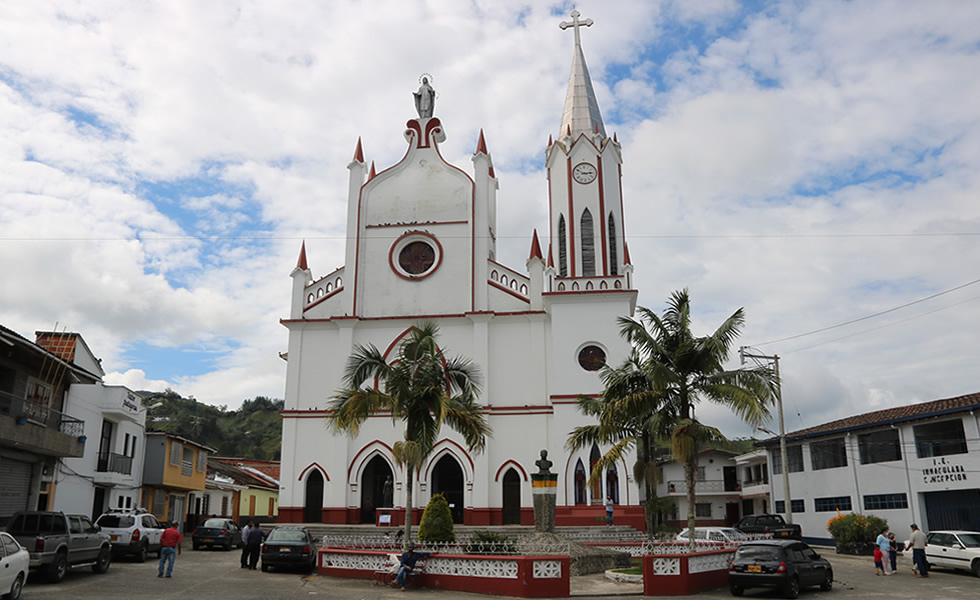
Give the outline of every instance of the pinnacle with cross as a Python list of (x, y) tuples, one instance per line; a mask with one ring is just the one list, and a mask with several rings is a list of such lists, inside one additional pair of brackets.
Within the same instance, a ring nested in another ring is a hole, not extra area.
[(593, 25), (594, 21), (590, 18), (582, 20), (578, 20), (581, 14), (576, 10), (571, 13), (572, 21), (570, 22), (563, 21), (558, 26), (563, 30), (564, 30), (570, 27), (574, 27), (575, 42), (576, 46), (581, 46), (580, 33), (580, 27), (584, 26), (587, 27)]

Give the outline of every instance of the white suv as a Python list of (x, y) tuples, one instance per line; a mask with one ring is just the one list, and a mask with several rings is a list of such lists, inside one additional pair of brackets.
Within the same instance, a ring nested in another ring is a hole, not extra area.
[(148, 552), (157, 552), (158, 556), (161, 548), (161, 536), (164, 529), (154, 516), (143, 509), (112, 509), (100, 516), (96, 523), (104, 533), (109, 534), (112, 544), (112, 551), (114, 555), (130, 555), (135, 557), (138, 562), (145, 562)]

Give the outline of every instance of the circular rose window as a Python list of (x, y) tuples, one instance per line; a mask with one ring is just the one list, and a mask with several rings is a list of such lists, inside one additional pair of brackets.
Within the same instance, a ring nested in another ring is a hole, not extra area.
[(597, 371), (605, 365), (606, 359), (606, 354), (600, 347), (593, 345), (588, 345), (580, 350), (578, 356), (578, 361), (581, 367), (588, 371)]
[(431, 269), (435, 261), (436, 253), (432, 246), (425, 242), (421, 241), (413, 241), (403, 247), (399, 253), (398, 260), (399, 265), (406, 273), (414, 275), (420, 275)]
[(391, 247), (389, 258), (390, 267), (402, 278), (414, 280), (421, 279), (427, 277), (437, 270), (442, 258), (442, 248), (435, 236), (427, 232), (419, 231), (410, 231), (399, 237)]

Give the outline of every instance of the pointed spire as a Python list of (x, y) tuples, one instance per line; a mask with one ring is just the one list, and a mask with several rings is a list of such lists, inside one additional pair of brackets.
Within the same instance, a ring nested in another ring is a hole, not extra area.
[(615, 131), (614, 133), (613, 140), (616, 143), (618, 143), (618, 135)]
[(369, 172), (368, 177), (368, 182), (376, 176), (376, 172), (375, 165), (374, 161), (372, 161)]
[(483, 153), (484, 154), (489, 155), (487, 148), (483, 130), (481, 127), (477, 148), (475, 154)]
[(624, 264), (627, 265), (632, 265), (631, 261), (630, 256), (628, 245), (627, 245), (624, 240)]
[(489, 176), (494, 179), (496, 179), (494, 168), (491, 164), (488, 171)]
[(581, 44), (580, 27), (593, 25), (592, 19), (579, 20), (580, 14), (577, 10), (571, 13), (572, 22), (563, 22), (559, 25), (561, 29), (574, 28), (575, 36), (575, 47), (573, 53), (573, 59), (562, 119), (561, 131), (568, 129), (570, 135), (578, 136), (583, 133), (590, 133), (594, 131), (606, 138), (605, 131), (591, 79)]
[(553, 254), (552, 251), (552, 246), (549, 242), (548, 258), (547, 261), (547, 267), (552, 268), (554, 268)]
[(360, 136), (359, 136), (354, 154), (353, 160), (357, 162), (364, 163), (364, 157), (362, 147), (362, 142)]
[(302, 243), (300, 252), (297, 264), (297, 268), (304, 271), (308, 270), (308, 264), (306, 251), (305, 244), (305, 239)]
[(529, 260), (534, 258), (543, 259), (542, 253), (540, 247), (537, 231), (538, 230), (534, 229), (533, 234), (530, 253)]
[(553, 144), (553, 136), (549, 134), (549, 138), (548, 145), (549, 149)]

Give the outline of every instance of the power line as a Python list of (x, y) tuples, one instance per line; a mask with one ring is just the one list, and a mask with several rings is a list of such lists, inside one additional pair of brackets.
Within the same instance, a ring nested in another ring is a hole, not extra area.
[[(761, 343), (753, 344), (753, 346), (762, 346), (781, 342), (799, 338), (823, 332), (870, 319), (903, 309), (929, 300), (934, 299), (975, 284), (980, 283), (980, 278), (958, 286), (905, 304), (882, 311), (834, 325), (782, 338)], [(945, 307), (940, 309), (912, 317), (907, 320), (942, 310), (950, 307)], [(884, 326), (866, 331), (871, 331), (890, 325), (883, 325)], [(810, 348), (815, 346), (808, 346), (810, 347), (793, 350), (794, 351)], [(860, 332), (852, 335), (857, 335), (864, 332)], [(898, 323), (905, 322), (900, 320)], [(950, 306), (956, 306), (961, 303)]]

